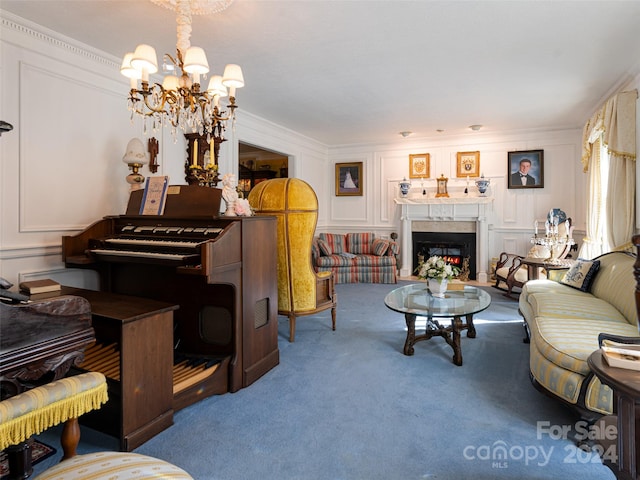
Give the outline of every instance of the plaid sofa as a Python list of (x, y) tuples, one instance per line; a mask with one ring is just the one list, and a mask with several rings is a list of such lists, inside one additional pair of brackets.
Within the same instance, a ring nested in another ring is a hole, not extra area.
[(598, 335), (602, 333), (634, 337), (638, 337), (638, 329), (635, 298), (634, 262), (637, 256), (624, 252), (611, 252), (593, 259), (599, 261), (599, 267), (588, 289), (583, 285), (567, 286), (572, 276), (566, 276), (558, 281), (548, 279), (527, 281), (523, 287), (519, 299), (519, 309), (524, 318), (530, 334), (530, 373), (533, 384), (572, 407), (584, 418), (588, 420), (613, 411), (612, 391), (594, 376), (586, 362), (590, 354), (599, 348)]
[(374, 233), (356, 233), (338, 234), (322, 233), (314, 239), (312, 246), (312, 259), (314, 267), (318, 272), (327, 271), (333, 272), (336, 283), (397, 283), (397, 256), (399, 249), (397, 242), (385, 239), (376, 239)]

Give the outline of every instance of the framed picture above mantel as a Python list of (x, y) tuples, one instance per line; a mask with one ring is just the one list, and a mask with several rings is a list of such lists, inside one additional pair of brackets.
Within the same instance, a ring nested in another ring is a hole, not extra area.
[(458, 178), (473, 177), (480, 177), (480, 151), (474, 151), (472, 152), (457, 152), (457, 171), (456, 175)]
[(409, 154), (409, 178), (430, 178), (430, 153), (425, 153), (423, 154)]
[(540, 188), (544, 188), (544, 154), (543, 150), (529, 150), (525, 151), (518, 151), (508, 152), (508, 169), (507, 176), (509, 189)]

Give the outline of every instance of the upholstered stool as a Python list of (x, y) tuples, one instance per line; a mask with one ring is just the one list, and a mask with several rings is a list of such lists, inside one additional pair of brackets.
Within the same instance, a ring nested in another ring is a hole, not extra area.
[(124, 480), (169, 479), (176, 480), (192, 478), (188, 473), (176, 466), (162, 460), (140, 454), (119, 452), (100, 452), (76, 456), (60, 463), (37, 476), (34, 480), (80, 480), (90, 478), (94, 480)]
[(76, 418), (85, 413), (98, 408), (107, 401), (108, 396), (105, 376), (97, 372), (90, 372), (84, 374), (62, 379), (40, 386), (4, 400), (0, 404), (0, 450), (27, 440), (32, 436), (60, 423), (67, 422), (63, 431), (62, 445), (65, 451), (65, 458), (73, 456), (79, 439), (79, 432)]
[(85, 413), (98, 408), (108, 400), (106, 378), (102, 373), (91, 372), (58, 380), (32, 389), (4, 400), (0, 402), (0, 450), (6, 449), (11, 473), (14, 478), (31, 475), (31, 451), (28, 445), (29, 438), (57, 424), (64, 423), (61, 441), (65, 459), (75, 456), (80, 436), (78, 417)]

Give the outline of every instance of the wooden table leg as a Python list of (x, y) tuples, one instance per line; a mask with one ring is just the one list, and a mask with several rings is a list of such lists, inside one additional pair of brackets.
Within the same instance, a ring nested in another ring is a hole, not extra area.
[(410, 356), (414, 354), (414, 350), (413, 346), (415, 343), (415, 326), (416, 316), (415, 314), (405, 313), (405, 319), (407, 327), (407, 336), (404, 347), (404, 354)]
[(454, 352), (453, 359), (453, 363), (458, 366), (462, 366), (463, 363), (461, 350), (460, 333), (464, 325), (460, 317), (457, 316), (452, 319), (452, 345)]
[(466, 315), (467, 333), (467, 337), (470, 338), (476, 338), (476, 331), (475, 326), (473, 323), (473, 316), (471, 313), (470, 315)]

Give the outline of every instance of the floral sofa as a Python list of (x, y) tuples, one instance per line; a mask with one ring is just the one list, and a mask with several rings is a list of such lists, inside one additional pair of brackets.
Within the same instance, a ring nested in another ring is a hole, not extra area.
[(576, 410), (585, 419), (590, 420), (612, 412), (612, 391), (595, 377), (588, 367), (587, 360), (590, 354), (599, 348), (599, 333), (637, 337), (638, 331), (635, 291), (634, 265), (637, 255), (620, 251), (602, 255), (591, 261), (578, 260), (569, 271), (553, 271), (557, 281), (550, 279), (532, 280), (524, 284), (519, 299), (519, 309), (525, 320), (530, 338), (530, 373), (533, 384), (542, 391), (551, 394)]
[(398, 244), (391, 240), (375, 238), (374, 233), (352, 233), (342, 234), (320, 233), (318, 237), (314, 238), (312, 249), (312, 259), (314, 268), (319, 272), (330, 271), (334, 273), (335, 283), (397, 283), (397, 257), (399, 250)]

